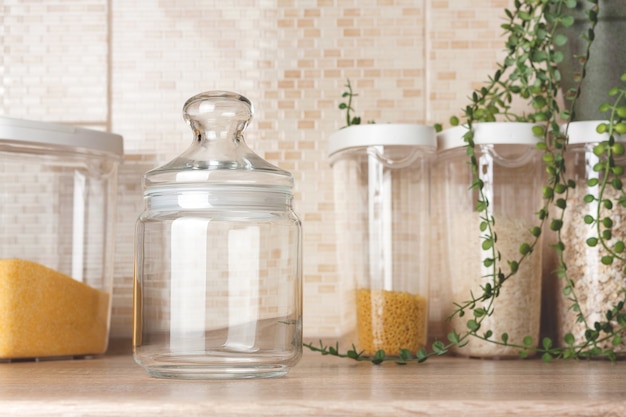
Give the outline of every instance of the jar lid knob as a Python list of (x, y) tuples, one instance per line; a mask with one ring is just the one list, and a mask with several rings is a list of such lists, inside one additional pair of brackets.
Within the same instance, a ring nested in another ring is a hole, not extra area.
[(245, 129), (253, 117), (253, 110), (252, 103), (245, 97), (236, 93), (225, 91), (210, 91), (195, 95), (186, 101), (183, 107), (183, 117), (194, 132), (197, 141), (234, 138), (240, 139)]

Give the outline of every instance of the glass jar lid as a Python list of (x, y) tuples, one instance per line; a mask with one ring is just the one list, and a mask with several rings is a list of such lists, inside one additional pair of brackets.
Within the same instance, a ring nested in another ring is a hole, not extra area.
[[(206, 200), (201, 207), (235, 204), (245, 204), (246, 200), (255, 201), (268, 201), (267, 193), (291, 194), (293, 183), (293, 175), (266, 161), (250, 149), (244, 140), (243, 133), (253, 117), (253, 105), (245, 96), (226, 91), (208, 91), (192, 97), (183, 105), (183, 116), (193, 133), (193, 138), (189, 147), (177, 157), (164, 165), (147, 172), (144, 176), (145, 195), (159, 195), (171, 192), (210, 192), (201, 199)], [(265, 197), (258, 192), (265, 193)]]

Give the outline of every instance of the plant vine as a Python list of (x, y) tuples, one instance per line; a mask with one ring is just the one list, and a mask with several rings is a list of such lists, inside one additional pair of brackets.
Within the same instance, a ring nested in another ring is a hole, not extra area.
[[(422, 348), (416, 352), (401, 350), (398, 356), (389, 357), (381, 350), (370, 356), (358, 351), (355, 346), (342, 354), (338, 345), (304, 344), (308, 349), (324, 354), (377, 364), (387, 361), (399, 363), (422, 362), (433, 356), (445, 355), (452, 347), (462, 347), (472, 338), (518, 349), (521, 358), (540, 353), (543, 360), (601, 357), (616, 360), (616, 352), (611, 348), (602, 348), (606, 343), (614, 347), (622, 344), (622, 335), (626, 334), (626, 289), (619, 301), (605, 312), (605, 319), (589, 323), (579, 302), (574, 280), (570, 277), (564, 256), (566, 249), (562, 236), (568, 197), (577, 184), (568, 177), (565, 167), (565, 152), (568, 147), (567, 128), (561, 129), (562, 120), (568, 125), (575, 116), (575, 105), (579, 96), (598, 22), (599, 0), (515, 0), (513, 9), (504, 9), (507, 20), (502, 26), (507, 36), (506, 47), (507, 55), (484, 86), (473, 92), (460, 120), (454, 115), (450, 120), (451, 125), (463, 125), (468, 128), (464, 138), (473, 180), (470, 187), (477, 193), (476, 210), (481, 216), (480, 228), (482, 249), (487, 254), (482, 263), (490, 271), (479, 294), (471, 294), (468, 300), (456, 303), (452, 316), (469, 316), (466, 330), (449, 332), (446, 342), (437, 340), (428, 349)], [(537, 146), (542, 153), (547, 180), (542, 190), (543, 204), (536, 214), (538, 220), (519, 247), (517, 259), (504, 259), (498, 249), (495, 221), (479, 170), (477, 158), (478, 149), (474, 141), (474, 124), (498, 120), (534, 122), (533, 133), (542, 139)], [(537, 250), (545, 225), (555, 234), (556, 242), (553, 246), (558, 258), (557, 277), (564, 282), (563, 292), (578, 320), (586, 328), (584, 340), (580, 342), (569, 332), (558, 344), (547, 336), (538, 342), (528, 335), (520, 341), (511, 341), (507, 333), (496, 335), (490, 330), (481, 328), (485, 319), (495, 313), (494, 304), (505, 282), (515, 276), (523, 262)], [(605, 253), (601, 259), (602, 264), (626, 263), (626, 241), (613, 237), (614, 219), (610, 216), (616, 206), (626, 209), (626, 194), (622, 180), (625, 168), (618, 161), (625, 153), (624, 145), (616, 139), (617, 135), (626, 134), (626, 74), (621, 78), (625, 85), (613, 88), (608, 94), (613, 103), (601, 106), (601, 111), (608, 113), (607, 122), (599, 125), (596, 130), (609, 138), (592, 149), (598, 160), (593, 168), (597, 176), (588, 180), (588, 187), (597, 187), (597, 193), (585, 195), (584, 202), (594, 206), (595, 212), (585, 215), (584, 222), (596, 231), (585, 243), (590, 247), (601, 247)], [(561, 75), (557, 66), (565, 58), (559, 50), (568, 40), (560, 31), (575, 23), (571, 12), (581, 1), (588, 5), (587, 17), (591, 27), (584, 35), (585, 49), (578, 59), (581, 69), (574, 75), (576, 87), (565, 93), (565, 108), (561, 109), (557, 97), (561, 87)], [(347, 125), (360, 124), (360, 118), (353, 116), (352, 100), (355, 95), (348, 80), (343, 97), (349, 100), (338, 107), (346, 112)], [(513, 112), (513, 102), (520, 99), (526, 101), (531, 111), (522, 115)], [(608, 191), (616, 193), (617, 197), (611, 198)], [(626, 275), (626, 266), (621, 273)]]

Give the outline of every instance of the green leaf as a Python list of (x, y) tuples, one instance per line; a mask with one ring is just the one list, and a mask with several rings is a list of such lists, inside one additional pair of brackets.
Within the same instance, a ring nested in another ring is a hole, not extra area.
[(558, 46), (562, 46), (566, 44), (567, 42), (567, 36), (566, 36), (562, 34), (558, 34), (554, 37), (553, 41), (554, 45)]
[(575, 339), (572, 333), (567, 333), (564, 337), (564, 342), (569, 346), (570, 346), (574, 345), (575, 341)]
[(545, 199), (549, 199), (553, 198), (554, 194), (554, 190), (552, 187), (546, 186), (543, 189), (543, 196)]
[(506, 345), (508, 344), (508, 340), (509, 338), (508, 333), (503, 333), (501, 336), (501, 338), (502, 342)]
[(598, 239), (594, 237), (591, 237), (586, 240), (586, 242), (587, 246), (592, 247), (593, 247), (597, 246), (598, 242)]
[(606, 255), (601, 257), (601, 263), (605, 265), (610, 265), (613, 263), (614, 259), (614, 257), (609, 255)]
[(531, 347), (533, 344), (533, 338), (530, 336), (525, 336), (523, 339), (523, 345), (526, 347)]
[(376, 351), (374, 357), (371, 361), (374, 364), (379, 364), (383, 362), (386, 356), (385, 351), (381, 349), (381, 350)]
[(564, 192), (567, 191), (568, 186), (564, 184), (560, 183), (559, 183), (555, 185), (554, 188), (555, 193), (560, 194), (566, 193)]
[(447, 336), (448, 339), (451, 343), (458, 344), (460, 343), (460, 338), (459, 334), (454, 331), (451, 331)]
[(412, 353), (410, 350), (406, 349), (400, 349), (399, 354), (400, 359), (404, 361), (410, 361), (412, 358)]
[(560, 18), (562, 26), (567, 28), (568, 27), (572, 26), (574, 22), (574, 17), (569, 15), (565, 15)]
[(532, 250), (531, 246), (527, 243), (522, 243), (519, 249), (519, 253), (522, 255), (526, 255), (532, 252)]
[(479, 212), (485, 211), (486, 210), (488, 206), (488, 202), (483, 200), (478, 200), (476, 206), (476, 210)]
[(552, 339), (548, 337), (544, 337), (542, 341), (543, 348), (546, 350), (550, 350), (551, 349), (553, 344)]
[(552, 54), (552, 61), (557, 64), (561, 63), (562, 62), (564, 58), (564, 54), (562, 52), (558, 51), (554, 51)]
[(468, 320), (467, 325), (468, 329), (473, 332), (476, 332), (479, 328), (480, 327), (477, 321), (472, 319), (470, 320)]
[[(531, 104), (533, 108), (538, 109), (545, 107), (547, 103), (546, 100), (543, 96), (538, 95), (534, 97), (533, 98)], [(543, 60), (545, 60), (545, 56), (544, 55)]]
[(447, 354), (447, 350), (443, 342), (439, 341), (435, 341), (432, 345), (432, 348), (435, 353), (440, 356), (445, 354), (446, 352)]
[(562, 228), (563, 224), (563, 221), (560, 219), (553, 219), (550, 224), (550, 229), (553, 231), (558, 231)]

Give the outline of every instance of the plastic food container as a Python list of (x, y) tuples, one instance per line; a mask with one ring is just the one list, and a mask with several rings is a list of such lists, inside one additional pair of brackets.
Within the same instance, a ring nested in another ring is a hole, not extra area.
[[(567, 267), (567, 275), (573, 284), (573, 294), (569, 290), (565, 291), (566, 281), (562, 278), (555, 278), (559, 284), (559, 289), (556, 293), (557, 319), (557, 338), (562, 344), (566, 334), (571, 333), (577, 346), (586, 342), (585, 332), (588, 324), (593, 330), (595, 322), (603, 322), (607, 320), (606, 314), (619, 302), (623, 300), (626, 286), (623, 270), (623, 262), (616, 258), (614, 262), (603, 262), (602, 258), (610, 253), (601, 243), (591, 246), (587, 243), (589, 239), (596, 239), (610, 230), (610, 238), (605, 241), (608, 248), (614, 249), (617, 242), (626, 241), (626, 210), (620, 202), (624, 195), (623, 189), (616, 189), (612, 184), (612, 178), (604, 185), (604, 173), (593, 168), (602, 160), (594, 152), (594, 147), (604, 141), (609, 141), (609, 135), (596, 133), (596, 128), (602, 121), (586, 121), (582, 122), (571, 122), (567, 128), (568, 144), (565, 156), (567, 178), (575, 181), (576, 187), (568, 191), (561, 233), (561, 238), (564, 244), (563, 259)], [(616, 342), (612, 339), (603, 338), (604, 333), (600, 333), (597, 344), (603, 349), (611, 349), (616, 353), (622, 355), (626, 354), (626, 341)], [(612, 223), (607, 228), (604, 222), (587, 222), (585, 217), (596, 219), (610, 218)], [(575, 295), (584, 321), (579, 320), (579, 313), (573, 309), (571, 299)], [(626, 157), (615, 157), (615, 163), (622, 166), (626, 165)], [(626, 143), (626, 136), (615, 134), (614, 138), (616, 142)], [(584, 201), (587, 195), (594, 196), (596, 200), (589, 202)], [(615, 176), (624, 182), (624, 173)], [(611, 321), (614, 326), (618, 325), (616, 316)], [(553, 249), (549, 249), (550, 256), (556, 257)], [(622, 252), (617, 252), (618, 257), (623, 256)], [(602, 198), (599, 192), (604, 188)], [(601, 205), (597, 199), (603, 200)]]
[[(464, 138), (467, 128), (458, 126), (438, 134), (438, 156), (433, 172), (433, 211), (438, 214), (434, 222), (435, 229), (442, 230), (435, 243), (438, 248), (440, 264), (438, 268), (448, 286), (443, 304), (449, 308), (445, 315), (452, 314), (454, 303), (461, 304), (483, 294), (483, 287), (488, 283), (492, 284), (494, 270), (492, 264), (485, 260), (497, 258), (492, 249), (484, 244), (486, 218), (495, 218), (493, 226), (497, 239), (495, 247), (502, 257), (498, 265), (505, 274), (509, 272), (508, 261), (519, 261), (521, 243), (533, 241), (530, 229), (540, 224), (536, 214), (542, 205), (543, 172), (541, 154), (535, 146), (540, 139), (533, 135), (531, 123), (495, 122), (474, 125), (474, 138), (479, 177), (484, 183), (484, 194), (489, 200), (488, 207), (479, 209), (477, 203), (481, 198), (476, 190), (470, 187), (473, 180)], [(500, 343), (503, 333), (507, 334), (509, 343), (521, 344), (527, 335), (538, 341), (540, 326), (542, 269), (540, 240), (533, 252), (521, 262), (517, 273), (506, 281), (492, 307), (494, 313), (483, 320), (478, 334), (491, 331), (493, 340)], [(517, 357), (518, 349), (470, 337), (467, 346), (455, 349), (455, 353), (465, 356), (487, 358)], [(461, 335), (468, 330), (467, 321), (475, 318), (470, 310), (463, 316), (456, 315), (448, 324)], [(490, 308), (488, 303), (476, 307)]]
[(436, 138), (433, 127), (408, 124), (352, 125), (336, 132), (329, 139), (330, 164), (333, 168), (336, 218), (338, 267), (346, 289), (345, 304), (354, 307), (352, 317), (356, 318), (356, 345), (358, 350), (370, 356), (382, 349), (389, 356), (400, 356), (403, 349), (413, 354), (426, 344), (428, 324), (430, 237), (430, 191), (429, 178), (431, 161), (435, 156)]
[(0, 360), (98, 355), (107, 351), (113, 277), (113, 249), (117, 186), (117, 171), (123, 152), (123, 138), (118, 135), (57, 124), (0, 117)]
[(211, 91), (191, 97), (183, 106), (184, 118), (192, 130), (188, 148), (171, 161), (146, 173), (143, 178), (145, 207), (137, 222), (136, 237), (133, 347), (135, 360), (153, 377), (203, 379), (261, 378), (285, 375), (299, 360), (302, 354), (302, 260), (301, 224), (293, 209), (293, 175), (260, 158), (246, 144), (243, 133), (253, 115), (252, 105), (247, 98), (231, 92)]

